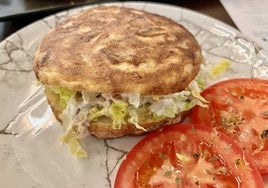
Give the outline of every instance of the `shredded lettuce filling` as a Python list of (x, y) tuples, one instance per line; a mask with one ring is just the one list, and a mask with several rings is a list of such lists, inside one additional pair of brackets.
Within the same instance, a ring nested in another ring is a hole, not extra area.
[[(185, 90), (177, 93), (166, 95), (156, 96), (142, 95), (135, 93), (126, 93), (114, 95), (97, 93), (77, 92), (73, 92), (63, 88), (58, 88), (53, 90), (60, 96), (60, 103), (62, 103), (66, 106), (61, 115), (64, 127), (66, 128), (68, 133), (70, 132), (77, 138), (85, 137), (87, 133), (87, 128), (92, 123), (100, 121), (104, 118), (107, 120), (111, 121), (113, 129), (119, 129), (127, 123), (130, 123), (134, 125), (139, 129), (145, 130), (139, 124), (145, 120), (141, 113), (147, 113), (146, 117), (150, 118), (157, 121), (166, 118), (174, 118), (178, 114), (184, 111), (187, 111), (196, 105), (206, 106), (206, 101), (200, 96), (201, 89), (197, 81), (195, 79)], [(69, 102), (66, 104), (66, 99)]]
[(64, 109), (61, 115), (63, 125), (66, 131), (62, 138), (62, 142), (67, 143), (69, 146), (72, 153), (76, 156), (82, 158), (87, 156), (86, 151), (81, 146), (79, 139), (88, 135), (88, 126), (99, 121), (105, 120), (111, 121), (113, 129), (119, 129), (127, 123), (130, 123), (136, 126), (136, 128), (146, 131), (140, 124), (140, 122), (144, 122), (147, 118), (155, 121), (159, 121), (166, 118), (174, 118), (178, 114), (185, 111), (188, 111), (196, 105), (207, 107), (207, 102), (200, 94), (206, 85), (206, 80), (210, 77), (214, 78), (226, 71), (230, 65), (230, 60), (224, 60), (211, 67), (205, 67), (189, 85), (184, 91), (167, 95), (154, 96), (146, 95), (142, 95), (138, 93), (124, 93), (115, 95), (104, 93), (91, 93), (80, 91), (73, 91), (66, 88), (55, 86), (49, 86), (53, 92), (59, 96), (59, 105)]

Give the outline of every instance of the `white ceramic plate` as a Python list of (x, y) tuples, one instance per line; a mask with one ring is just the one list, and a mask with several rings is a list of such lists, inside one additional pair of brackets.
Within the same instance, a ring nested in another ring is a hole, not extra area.
[[(93, 188), (112, 187), (117, 170), (123, 157), (141, 137), (127, 137), (110, 140), (102, 140), (91, 137), (86, 138), (83, 143), (87, 145), (88, 159), (79, 160), (72, 156), (67, 146), (60, 144), (60, 137), (63, 131), (50, 110), (43, 93), (43, 88), (37, 85), (32, 69), (32, 58), (36, 48), (44, 34), (69, 15), (85, 10), (88, 6), (65, 11), (48, 17), (32, 24), (19, 31), (0, 43), (0, 104), (1, 108), (0, 119), (0, 187), (55, 187), (89, 187)], [(222, 75), (212, 80), (209, 84), (224, 79), (236, 77), (255, 77), (268, 78), (268, 65), (267, 58), (257, 46), (242, 35), (236, 30), (225, 24), (216, 20), (192, 11), (173, 6), (160, 4), (140, 2), (126, 2), (122, 3), (110, 3), (139, 9), (164, 15), (180, 23), (190, 30), (200, 43), (207, 64), (211, 65), (225, 58), (232, 61), (231, 68)], [(268, 187), (268, 178), (264, 176), (266, 187)]]

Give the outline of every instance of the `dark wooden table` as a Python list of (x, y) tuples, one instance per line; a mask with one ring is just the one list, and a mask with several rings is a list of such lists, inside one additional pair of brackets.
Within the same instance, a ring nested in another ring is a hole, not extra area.
[[(25, 4), (21, 3), (23, 0), (5, 0), (0, 2), (0, 5), (4, 5), (7, 9), (5, 11), (10, 8), (21, 9), (25, 9), (25, 11), (21, 11), (20, 14), (12, 14), (5, 16), (0, 17), (0, 41), (4, 40), (7, 37), (21, 28), (37, 20), (54, 13), (58, 11), (63, 10), (68, 8), (82, 5), (92, 3), (99, 2), (96, 0), (77, 0), (73, 1), (61, 0), (56, 1), (48, 0), (41, 0), (29, 1), (25, 0)], [(169, 1), (154, 1), (157, 2), (171, 4), (191, 9), (210, 16), (222, 21), (231, 26), (237, 28), (222, 5), (219, 0), (183, 0), (173, 1), (167, 0)], [(5, 10), (1, 9), (0, 8), (0, 12)], [(19, 4), (15, 1), (20, 2)]]

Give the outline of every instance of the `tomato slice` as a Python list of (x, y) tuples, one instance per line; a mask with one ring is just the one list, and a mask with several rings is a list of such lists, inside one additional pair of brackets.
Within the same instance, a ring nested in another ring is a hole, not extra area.
[(251, 155), (261, 174), (268, 174), (268, 81), (259, 79), (242, 78), (240, 79), (233, 79), (217, 83), (204, 90), (201, 95), (207, 100), (209, 101), (209, 108), (195, 107), (191, 112), (190, 118), (193, 123), (202, 123), (208, 126), (215, 127), (216, 129), (225, 133), (229, 136), (246, 152)]
[(224, 134), (208, 127), (198, 125), (184, 124), (179, 124), (166, 127), (159, 131), (150, 134), (146, 136), (127, 154), (126, 158), (121, 164), (117, 173), (114, 188), (129, 188), (140, 187), (144, 188), (177, 187), (223, 187), (234, 188), (241, 187), (252, 188), (257, 187), (259, 188), (264, 187), (263, 180), (257, 168), (249, 156), (242, 151), (240, 147)]

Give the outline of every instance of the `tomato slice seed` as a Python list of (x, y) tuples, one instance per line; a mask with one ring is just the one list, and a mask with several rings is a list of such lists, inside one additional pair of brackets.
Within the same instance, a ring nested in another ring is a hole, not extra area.
[(246, 152), (253, 157), (253, 159), (259, 170), (263, 174), (268, 174), (268, 157), (267, 153), (268, 149), (265, 145), (268, 140), (268, 80), (255, 79), (249, 78), (242, 78), (238, 79), (232, 79), (220, 82), (205, 89), (201, 94), (209, 103), (209, 108), (206, 109), (198, 106), (193, 108), (190, 115), (191, 122), (203, 124), (203, 125), (213, 127), (229, 136)]
[[(262, 179), (256, 167), (249, 156), (245, 155), (241, 148), (225, 135), (213, 129), (198, 125), (182, 124), (178, 125), (169, 126), (159, 131), (150, 134), (146, 136), (127, 154), (126, 159), (122, 162), (117, 175), (115, 183), (115, 188), (128, 187), (194, 187), (228, 187), (233, 188), (242, 187), (257, 187), (259, 188), (264, 187)], [(131, 181), (126, 180), (131, 179)]]

